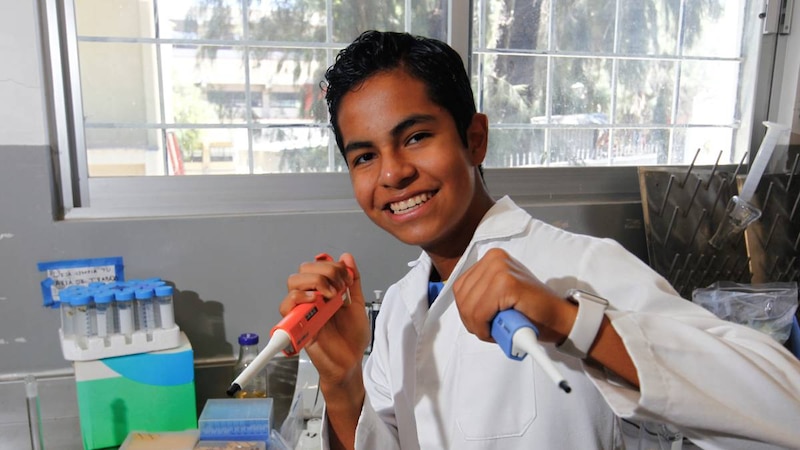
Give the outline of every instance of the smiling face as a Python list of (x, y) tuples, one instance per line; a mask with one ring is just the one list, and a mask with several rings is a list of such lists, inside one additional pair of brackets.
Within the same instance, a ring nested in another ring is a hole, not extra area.
[(425, 84), (399, 68), (390, 71), (377, 73), (343, 97), (339, 109), (339, 121), (346, 159), (356, 200), (371, 220), (404, 243), (420, 246), (433, 256), (459, 257), (469, 242), (478, 224), (493, 202), (486, 191), (478, 170), (486, 151), (487, 123), (485, 115), (476, 113), (467, 132), (468, 142), (466, 148), (459, 136), (452, 116), (442, 107), (432, 102), (427, 94)]

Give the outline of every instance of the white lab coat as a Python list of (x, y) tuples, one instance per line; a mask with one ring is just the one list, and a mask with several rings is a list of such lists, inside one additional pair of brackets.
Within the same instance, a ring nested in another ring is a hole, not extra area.
[(356, 448), (374, 450), (398, 449), (624, 449), (618, 417), (671, 422), (699, 447), (711, 449), (745, 449), (800, 448), (800, 362), (768, 335), (718, 319), (702, 308), (678, 296), (663, 278), (614, 241), (569, 233), (536, 220), (506, 197), (497, 202), (484, 218), (450, 278), (454, 280), (490, 248), (500, 247), (525, 264), (531, 272), (562, 296), (572, 287), (593, 291), (611, 302), (607, 315), (626, 346), (638, 371), (641, 389), (634, 389), (598, 368), (565, 355), (546, 344), (546, 349), (574, 390), (569, 395), (560, 390), (529, 357), (521, 362), (509, 359), (495, 344), (483, 342), (466, 331), (460, 319), (449, 282), (429, 310), (427, 299), (427, 286), (432, 261), (423, 253), (406, 276), (387, 290), (378, 320), (375, 341), (364, 374), (367, 395), (357, 429)]

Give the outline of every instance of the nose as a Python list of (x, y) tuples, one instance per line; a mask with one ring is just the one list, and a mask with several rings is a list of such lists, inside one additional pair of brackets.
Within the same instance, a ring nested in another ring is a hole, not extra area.
[(408, 185), (415, 177), (417, 172), (413, 163), (405, 158), (401, 155), (394, 152), (389, 152), (381, 156), (381, 169), (379, 182), (382, 186), (391, 188), (400, 189)]

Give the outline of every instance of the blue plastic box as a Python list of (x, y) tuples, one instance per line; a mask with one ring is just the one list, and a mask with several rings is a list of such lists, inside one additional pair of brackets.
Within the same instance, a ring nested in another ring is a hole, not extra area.
[(208, 399), (199, 419), (200, 440), (226, 441), (260, 441), (268, 444), (273, 420), (273, 398), (246, 398), (242, 399)]

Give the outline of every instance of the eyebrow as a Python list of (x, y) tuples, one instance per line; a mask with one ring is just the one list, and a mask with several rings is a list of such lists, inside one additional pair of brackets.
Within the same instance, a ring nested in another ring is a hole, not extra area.
[[(398, 123), (391, 129), (390, 133), (393, 138), (396, 138), (402, 134), (408, 129), (417, 124), (427, 122), (432, 122), (436, 119), (433, 115), (427, 114), (412, 114)], [(350, 152), (365, 148), (369, 148), (374, 146), (371, 141), (354, 141), (345, 145), (344, 151), (345, 155)]]

